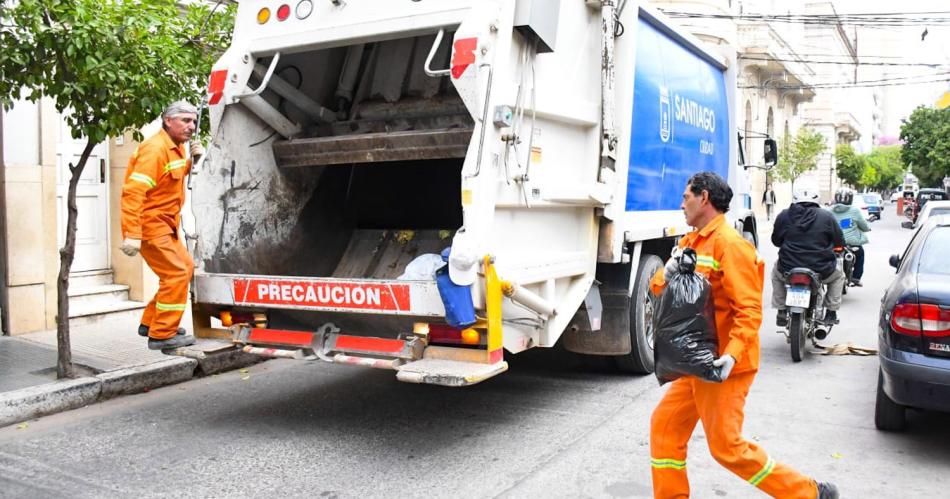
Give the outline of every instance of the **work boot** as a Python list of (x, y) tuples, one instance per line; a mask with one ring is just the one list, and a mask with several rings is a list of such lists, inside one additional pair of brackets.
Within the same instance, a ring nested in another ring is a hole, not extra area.
[(192, 345), (196, 343), (196, 338), (192, 335), (177, 335), (168, 339), (162, 340), (154, 339), (150, 338), (148, 341), (148, 348), (151, 350), (161, 350), (178, 348)]
[[(140, 325), (138, 328), (138, 334), (143, 337), (148, 337), (149, 327), (145, 325)], [(179, 327), (176, 334), (178, 335), (182, 335), (186, 334), (186, 329)]]
[(779, 327), (786, 327), (788, 324), (788, 315), (787, 310), (783, 309), (778, 309), (776, 317), (776, 325)]
[(839, 493), (837, 487), (833, 483), (827, 482), (817, 482), (818, 494), (818, 499), (839, 499)]
[(836, 311), (832, 310), (826, 310), (823, 323), (828, 324), (838, 324), (839, 322)]

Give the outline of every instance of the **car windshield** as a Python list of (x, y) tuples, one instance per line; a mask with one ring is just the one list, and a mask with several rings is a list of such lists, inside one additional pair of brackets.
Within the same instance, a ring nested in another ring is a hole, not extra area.
[(874, 195), (864, 195), (863, 197), (866, 203), (872, 204), (876, 204), (877, 202), (877, 197)]
[(947, 264), (946, 255), (950, 247), (950, 227), (942, 226), (934, 229), (928, 237), (921, 251), (918, 269), (918, 273), (950, 275), (950, 265)]
[(943, 214), (947, 214), (950, 213), (950, 207), (938, 207), (933, 209), (929, 212), (928, 216), (935, 216)]

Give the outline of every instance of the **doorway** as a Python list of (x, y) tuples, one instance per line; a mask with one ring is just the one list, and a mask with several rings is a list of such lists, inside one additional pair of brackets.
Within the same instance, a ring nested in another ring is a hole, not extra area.
[[(106, 269), (110, 267), (109, 244), (108, 163), (107, 141), (96, 145), (88, 159), (77, 186), (76, 203), (78, 212), (75, 250), (71, 273)], [(73, 139), (65, 120), (61, 118), (59, 122), (56, 152), (57, 172), (57, 186), (56, 193), (58, 230), (57, 241), (59, 249), (65, 244), (68, 184), (71, 174), (68, 165), (77, 163), (86, 144), (85, 138)]]

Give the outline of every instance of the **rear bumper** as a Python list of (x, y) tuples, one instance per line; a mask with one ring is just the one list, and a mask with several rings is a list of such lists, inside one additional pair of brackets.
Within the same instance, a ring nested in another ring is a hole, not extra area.
[(888, 397), (899, 404), (917, 408), (950, 412), (950, 359), (942, 359), (893, 349), (881, 342), (879, 358), (884, 377), (884, 390)]

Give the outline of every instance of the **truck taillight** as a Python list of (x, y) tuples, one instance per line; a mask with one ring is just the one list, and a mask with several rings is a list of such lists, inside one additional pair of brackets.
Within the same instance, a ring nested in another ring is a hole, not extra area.
[(903, 303), (895, 306), (891, 319), (891, 327), (899, 334), (916, 337), (950, 337), (950, 311), (933, 304), (923, 304)]
[(290, 7), (286, 4), (282, 4), (277, 10), (277, 17), (278, 21), (285, 21), (290, 15)]
[(248, 324), (257, 327), (267, 327), (267, 319), (266, 314), (245, 312), (234, 312), (227, 310), (219, 311), (219, 317), (224, 327), (230, 327), (236, 324)]
[(270, 18), (270, 9), (266, 7), (259, 9), (257, 16), (257, 22), (260, 24), (265, 24)]
[(428, 324), (428, 337), (430, 342), (437, 343), (452, 343), (470, 345), (478, 345), (481, 341), (481, 334), (476, 330), (471, 328), (461, 329), (455, 328), (447, 325), (437, 324)]

